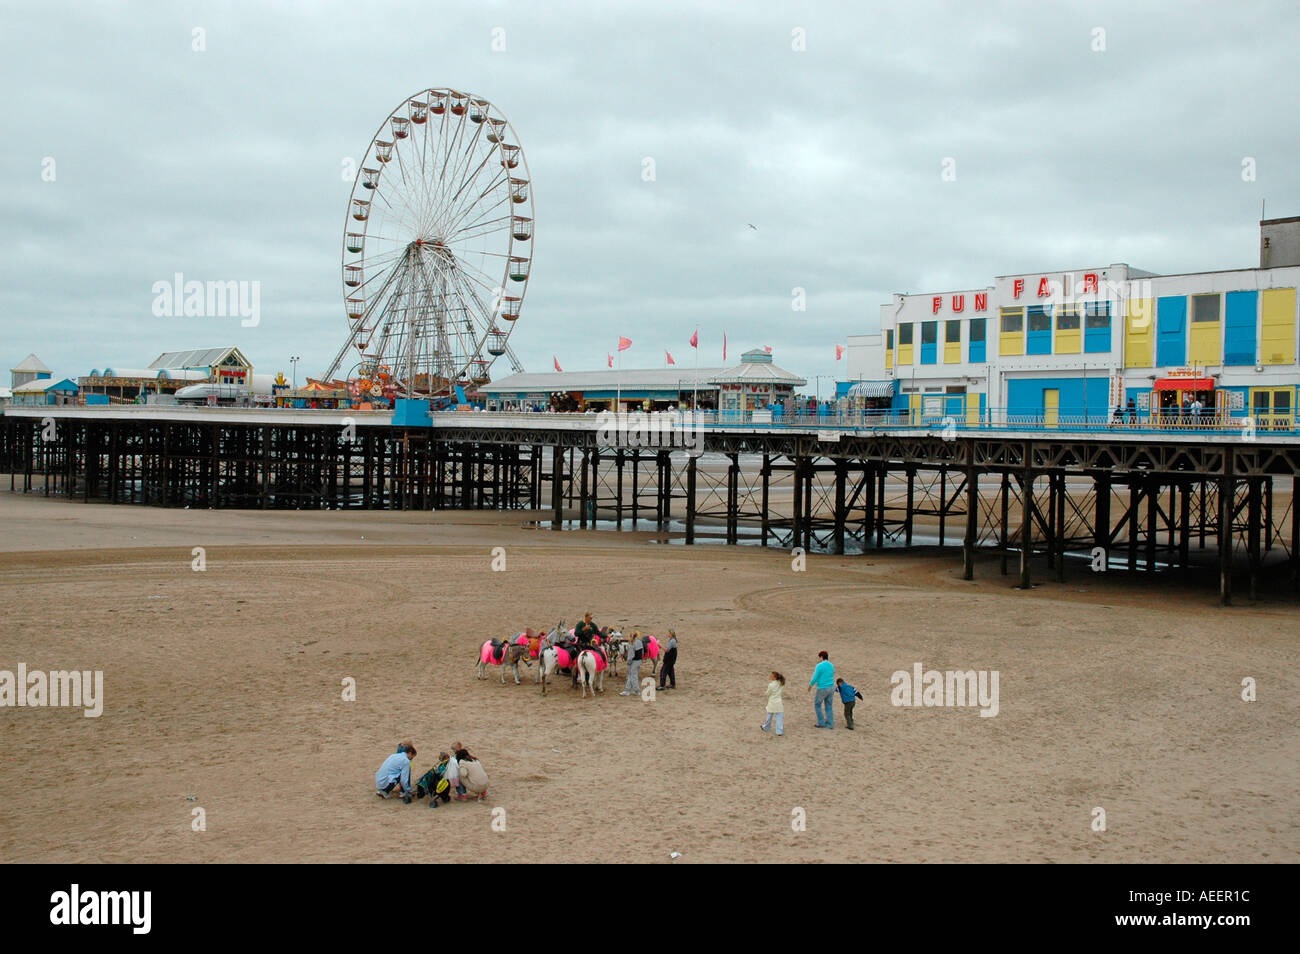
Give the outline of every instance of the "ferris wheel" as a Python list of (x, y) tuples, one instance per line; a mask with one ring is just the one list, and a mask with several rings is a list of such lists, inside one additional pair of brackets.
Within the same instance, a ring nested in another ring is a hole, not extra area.
[(517, 372), (523, 370), (507, 342), (519, 315), (531, 268), (534, 224), (528, 165), (512, 127), (488, 100), (452, 89), (430, 88), (406, 99), (383, 121), (367, 149), (353, 185), (346, 214), (342, 258), (342, 277), (349, 336), (323, 378), (333, 380), (342, 372), (371, 393), (415, 397), (450, 394), (456, 386), (487, 384), (492, 363), (504, 354)]

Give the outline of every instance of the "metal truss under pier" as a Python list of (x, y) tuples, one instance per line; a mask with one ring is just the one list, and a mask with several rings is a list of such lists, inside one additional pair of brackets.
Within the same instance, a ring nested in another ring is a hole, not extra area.
[(1254, 440), (1216, 435), (983, 431), (969, 435), (919, 429), (827, 431), (716, 426), (697, 432), (693, 457), (671, 433), (613, 444), (583, 415), (434, 414), (432, 427), (394, 426), (389, 414), (172, 408), (52, 408), (8, 409), (0, 419), (0, 468), (10, 491), (116, 504), (265, 509), (513, 509), (545, 512), (553, 526), (649, 527), (682, 534), (687, 545), (702, 537), (832, 553), (869, 552), (888, 546), (961, 546), (964, 579), (972, 578), (978, 553), (992, 554), (1003, 573), (1017, 572), (1021, 587), (1029, 587), (1034, 566), (1064, 580), (1068, 554), (1091, 562), (1093, 568), (1148, 576), (1217, 558), (1221, 602), (1231, 603), (1235, 571), (1245, 576), (1252, 599), (1266, 582), (1300, 589), (1300, 528), (1292, 492), (1300, 469), (1300, 437), (1259, 433)]

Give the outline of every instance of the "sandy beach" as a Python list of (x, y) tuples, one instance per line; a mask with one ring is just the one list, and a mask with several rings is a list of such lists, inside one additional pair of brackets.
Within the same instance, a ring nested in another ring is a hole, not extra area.
[[(653, 534), (532, 530), (528, 513), (259, 512), (178, 510), (69, 503), (0, 493), (0, 670), (103, 670), (103, 715), (56, 707), (0, 708), (0, 857), (15, 862), (308, 861), (670, 862), (828, 861), (961, 862), (1292, 862), (1300, 860), (1299, 612), (1293, 600), (1218, 608), (1216, 591), (1077, 572), (1022, 593), (985, 558), (967, 583), (953, 552), (810, 556), (802, 573), (777, 549), (656, 544)], [(620, 679), (585, 701), (565, 683), (544, 698), (525, 669), (523, 686), (476, 680), (473, 662), (482, 639), (579, 616), (587, 608), (600, 623), (680, 635), (679, 688), (647, 700), (619, 697)], [(491, 777), (488, 801), (438, 808), (375, 798), (372, 774), (401, 738), (418, 746), (417, 773), (456, 739), (477, 753)], [(919, 663), (926, 669), (998, 672), (999, 709), (892, 706), (891, 674)], [(807, 683), (820, 648), (862, 693), (854, 730), (816, 730)], [(768, 671), (787, 674), (785, 738), (760, 733)], [(1246, 677), (1257, 681), (1257, 702), (1241, 699)], [(344, 679), (356, 680), (356, 701), (342, 700)], [(494, 547), (504, 548), (506, 570), (492, 570)], [(1106, 831), (1093, 831), (1094, 808), (1105, 809)], [(193, 831), (193, 809), (203, 808), (207, 830)], [(193, 570), (193, 547), (204, 547), (205, 570)]]

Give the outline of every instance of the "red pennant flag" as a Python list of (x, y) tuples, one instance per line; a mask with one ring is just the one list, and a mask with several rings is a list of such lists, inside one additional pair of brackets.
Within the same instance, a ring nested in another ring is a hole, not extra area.
[(630, 338), (620, 336), (618, 344), (618, 351), (628, 350), (632, 344), (632, 342)]
[(666, 360), (668, 365), (675, 365), (676, 362), (670, 352), (666, 350), (665, 352), (666, 356)]
[(690, 338), (689, 343), (692, 348), (698, 349), (698, 328)]
[(562, 372), (562, 369), (558, 362), (558, 358), (553, 355), (553, 360), (554, 368), (556, 372)]
[(614, 366), (614, 358), (612, 354), (607, 354), (607, 361), (608, 367), (613, 368)]
[(835, 358), (837, 361), (841, 360), (843, 354), (845, 349), (843, 345), (835, 344)]
[(723, 342), (722, 357), (724, 361), (726, 360), (727, 348), (727, 342), (725, 330), (724, 329), (723, 336)]
[(772, 347), (770, 346), (764, 346), (764, 349), (766, 353), (771, 354), (772, 352)]

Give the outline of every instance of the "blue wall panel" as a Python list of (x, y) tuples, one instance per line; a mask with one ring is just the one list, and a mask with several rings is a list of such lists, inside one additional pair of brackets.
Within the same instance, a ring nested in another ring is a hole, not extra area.
[(1181, 367), (1186, 365), (1187, 357), (1187, 301), (1186, 296), (1159, 297), (1157, 308), (1157, 335), (1156, 366), (1161, 367)]
[(1257, 338), (1258, 293), (1254, 291), (1235, 291), (1226, 293), (1224, 365), (1255, 365)]
[(1039, 318), (1045, 314), (1045, 309), (1039, 306), (1032, 306), (1027, 309), (1027, 340), (1025, 354), (1030, 355), (1046, 355), (1052, 353), (1052, 333), (1049, 320), (1048, 327), (1041, 330), (1033, 330), (1034, 320)]
[(1109, 379), (1105, 377), (1086, 378), (1074, 377), (1008, 380), (1008, 415), (1042, 416), (1044, 409), (1044, 390), (1054, 389), (1059, 392), (1058, 417), (1062, 423), (1081, 421), (1086, 414), (1090, 422), (1105, 423), (1109, 416)]
[(982, 363), (986, 362), (986, 341), (982, 340), (978, 341), (970, 341), (968, 347), (968, 359), (970, 363)]
[(937, 363), (937, 346), (935, 342), (927, 343), (923, 342), (920, 347), (920, 364), (933, 364)]
[(1084, 328), (1084, 353), (1107, 353), (1111, 351), (1111, 328)]

